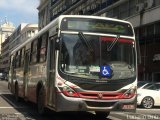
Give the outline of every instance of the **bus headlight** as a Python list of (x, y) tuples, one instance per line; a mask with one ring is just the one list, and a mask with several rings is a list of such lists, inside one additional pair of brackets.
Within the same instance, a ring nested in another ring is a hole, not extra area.
[(136, 95), (136, 89), (134, 88), (132, 88), (128, 90), (120, 97), (123, 99), (127, 99), (131, 98)]
[(63, 94), (69, 97), (79, 97), (78, 93), (73, 90), (73, 89), (66, 85), (60, 88), (60, 89)]
[(69, 82), (62, 79), (61, 77), (57, 76), (57, 87), (59, 88), (58, 93), (62, 93), (66, 96), (71, 97), (79, 97), (78, 93), (73, 89), (75, 85), (74, 84)]

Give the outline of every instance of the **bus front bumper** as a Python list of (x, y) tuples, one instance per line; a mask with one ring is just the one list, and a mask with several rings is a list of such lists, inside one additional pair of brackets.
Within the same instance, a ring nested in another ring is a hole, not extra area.
[(66, 111), (105, 111), (103, 112), (112, 111), (120, 111), (135, 112), (136, 110), (137, 105), (136, 104), (137, 100), (136, 96), (135, 96), (130, 99), (107, 100), (93, 99), (76, 98), (72, 97), (68, 97), (61, 93), (59, 94), (57, 94), (56, 110), (57, 112)]

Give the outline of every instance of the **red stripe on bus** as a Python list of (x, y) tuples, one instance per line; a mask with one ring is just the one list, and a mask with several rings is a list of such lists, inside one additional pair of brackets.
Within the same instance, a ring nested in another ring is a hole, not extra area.
[[(126, 43), (133, 44), (134, 41), (132, 39), (120, 38), (117, 40), (120, 42)], [(105, 41), (113, 41), (117, 38), (109, 37), (100, 37), (100, 40)]]
[[(124, 96), (124, 93), (120, 92), (113, 93), (107, 92), (101, 92), (103, 93), (99, 92), (77, 92), (75, 93), (79, 96), (76, 96), (80, 98), (93, 99), (103, 99), (107, 100), (118, 99), (129, 99), (136, 95), (137, 94), (131, 94), (127, 97)], [(59, 91), (56, 92), (59, 93), (64, 93), (64, 90), (63, 92)]]

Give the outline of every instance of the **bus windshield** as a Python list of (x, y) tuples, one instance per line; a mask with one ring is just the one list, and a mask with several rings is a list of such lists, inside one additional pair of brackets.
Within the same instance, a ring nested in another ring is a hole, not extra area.
[[(96, 35), (87, 35), (82, 33), (80, 34), (72, 34), (62, 33), (62, 41), (60, 53), (59, 67), (61, 72), (65, 74), (77, 77), (92, 79), (100, 79), (100, 67), (105, 65), (109, 65), (111, 67), (112, 73), (112, 77), (108, 79), (112, 79), (116, 80), (120, 79), (126, 79), (134, 77), (136, 73), (135, 70), (135, 50), (134, 41), (130, 39), (113, 37), (100, 36)], [(108, 49), (116, 39), (116, 43), (112, 46), (112, 48), (108, 50)]]

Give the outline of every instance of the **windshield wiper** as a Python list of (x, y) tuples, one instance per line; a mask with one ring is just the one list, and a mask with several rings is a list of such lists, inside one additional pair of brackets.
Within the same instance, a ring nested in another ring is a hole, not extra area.
[(113, 40), (113, 41), (107, 49), (107, 51), (111, 51), (114, 46), (117, 42), (120, 37), (120, 35), (116, 35), (118, 36), (114, 39), (116, 40)]
[(83, 33), (84, 32), (80, 32), (78, 33), (80, 40), (81, 38), (82, 43), (85, 44), (86, 47), (89, 48), (90, 51), (93, 51), (93, 49), (90, 43), (86, 38)]

